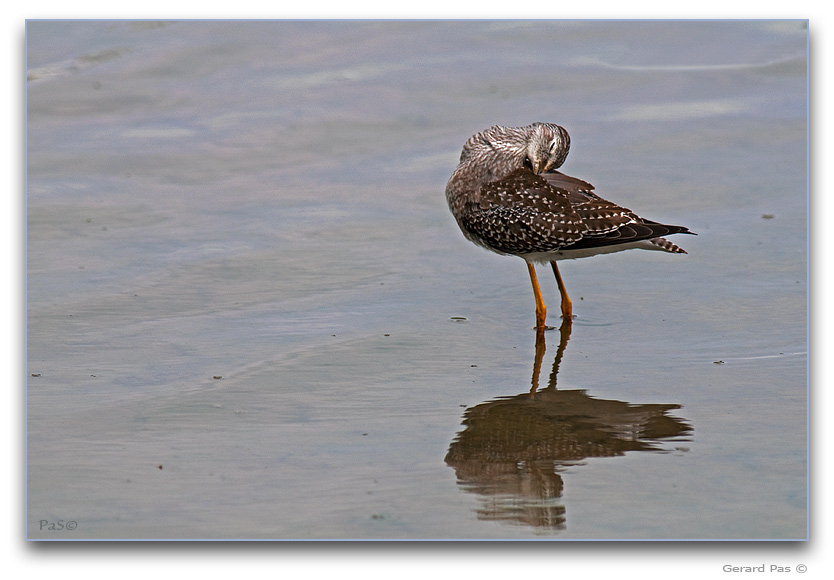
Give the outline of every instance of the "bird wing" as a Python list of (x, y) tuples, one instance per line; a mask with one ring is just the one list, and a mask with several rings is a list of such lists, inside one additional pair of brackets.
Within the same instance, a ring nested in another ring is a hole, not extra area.
[(501, 179), (482, 185), (476, 200), (470, 204), (460, 219), (461, 225), (474, 241), (501, 252), (512, 254), (555, 251), (581, 240), (586, 230), (580, 217), (574, 212), (566, 191), (552, 186), (527, 168), (520, 168)]
[[(592, 248), (626, 243), (643, 240), (649, 240), (676, 233), (690, 233), (687, 227), (667, 225), (644, 219), (628, 209), (600, 197), (593, 191), (595, 187), (588, 182), (554, 171), (542, 174), (543, 179), (554, 188), (565, 192), (574, 210), (588, 229), (582, 239), (570, 245), (568, 249)], [(678, 247), (665, 240), (656, 245), (666, 250), (666, 245), (672, 246), (667, 251), (683, 253)]]
[(507, 254), (520, 254), (575, 249), (595, 248), (657, 238), (675, 233), (689, 233), (687, 228), (662, 224), (642, 219), (628, 209), (595, 195), (592, 184), (556, 171), (536, 175), (528, 168), (520, 168), (501, 179), (488, 183), (480, 188), (477, 200), (472, 202), (460, 218), (461, 225), (473, 241)]
[(587, 227), (586, 236), (597, 236), (615, 231), (630, 222), (641, 221), (639, 217), (628, 209), (606, 200), (595, 194), (593, 185), (583, 180), (566, 175), (557, 171), (551, 171), (542, 174), (542, 178), (555, 189), (562, 191), (569, 201), (573, 209)]

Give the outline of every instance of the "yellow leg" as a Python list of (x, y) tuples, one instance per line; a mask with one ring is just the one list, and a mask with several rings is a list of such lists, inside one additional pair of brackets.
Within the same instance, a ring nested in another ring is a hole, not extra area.
[(536, 305), (536, 329), (542, 329), (546, 328), (545, 324), (546, 314), (546, 308), (541, 294), (536, 275), (534, 264), (527, 261), (527, 265), (531, 281), (533, 288)]
[(558, 269), (556, 261), (551, 261), (551, 265), (556, 278), (561, 297), (561, 308), (563, 319), (572, 319), (572, 304), (570, 300)]

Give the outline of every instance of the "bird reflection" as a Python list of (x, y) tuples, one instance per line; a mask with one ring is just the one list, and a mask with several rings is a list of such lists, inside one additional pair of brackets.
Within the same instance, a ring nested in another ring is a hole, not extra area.
[(544, 329), (537, 329), (531, 392), (489, 401), (466, 410), (463, 421), (464, 429), (451, 444), (445, 462), (455, 469), (458, 485), (481, 496), (482, 506), (477, 512), (478, 519), (502, 521), (544, 529), (565, 529), (566, 509), (561, 499), (564, 483), (560, 473), (590, 457), (607, 457), (624, 455), (628, 451), (663, 451), (660, 440), (686, 440), (692, 429), (687, 423), (667, 413), (681, 406), (676, 404), (633, 404), (621, 401), (597, 399), (589, 396), (585, 390), (556, 390), (558, 370), (571, 333), (571, 319), (566, 318), (560, 328), (560, 342), (546, 388), (539, 389), (539, 377), (545, 350)]

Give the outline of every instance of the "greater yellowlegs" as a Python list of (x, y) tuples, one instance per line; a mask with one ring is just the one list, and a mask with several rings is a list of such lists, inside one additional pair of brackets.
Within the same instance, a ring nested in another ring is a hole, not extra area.
[(557, 261), (639, 248), (686, 254), (684, 250), (660, 236), (678, 233), (690, 233), (687, 227), (667, 225), (641, 218), (629, 210), (597, 196), (591, 184), (556, 171), (564, 162), (570, 149), (570, 137), (562, 126), (548, 123), (534, 123), (524, 127), (495, 126), (474, 135), (464, 144), (459, 163), (447, 185), (446, 195), (449, 206), (464, 235), (473, 242), (499, 254), (519, 256), (525, 260), (532, 283), (536, 305), (536, 328), (545, 328), (546, 309), (537, 280), (534, 263), (551, 263), (561, 295), (562, 318), (572, 319), (572, 305), (557, 266)]

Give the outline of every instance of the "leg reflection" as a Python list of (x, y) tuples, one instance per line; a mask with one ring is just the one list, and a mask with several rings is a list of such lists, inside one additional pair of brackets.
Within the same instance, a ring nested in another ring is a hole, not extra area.
[[(558, 369), (571, 334), (572, 326), (572, 318), (563, 318), (562, 324), (559, 329), (560, 335), (560, 341), (549, 379), (547, 389), (555, 389), (557, 380)], [(531, 393), (535, 393), (539, 387), (539, 380), (543, 358), (546, 351), (545, 334), (543, 329), (537, 329), (536, 334), (535, 356), (533, 369)]]

